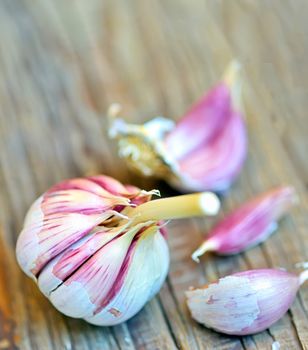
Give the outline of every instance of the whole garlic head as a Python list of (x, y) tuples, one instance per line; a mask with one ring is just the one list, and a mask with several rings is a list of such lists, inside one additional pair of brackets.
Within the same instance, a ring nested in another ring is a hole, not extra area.
[(169, 264), (169, 254), (164, 232), (157, 221), (146, 221), (133, 225), (131, 217), (125, 217), (125, 211), (150, 200), (153, 192), (146, 192), (132, 186), (125, 186), (114, 179), (106, 176), (87, 177), (65, 181), (53, 187), (34, 202), (26, 217), (23, 229), (18, 239), (16, 250), (17, 259), (24, 272), (36, 281), (40, 289), (56, 308), (66, 315), (77, 318), (82, 318), (91, 323), (98, 325), (113, 325), (125, 321), (137, 313), (160, 289), (167, 275)]
[(220, 206), (219, 200), (215, 194), (207, 192), (160, 199), (151, 202), (151, 195), (160, 193), (154, 190), (147, 192), (133, 186), (123, 185), (111, 177), (103, 176), (85, 177), (65, 181), (53, 187), (36, 200), (27, 214), (23, 229), (18, 239), (16, 249), (17, 259), (24, 272), (36, 281), (40, 289), (56, 308), (66, 315), (77, 318), (82, 318), (91, 323), (98, 325), (113, 325), (125, 321), (137, 313), (160, 289), (167, 275), (169, 264), (169, 253), (164, 230), (162, 226), (162, 220), (200, 215), (216, 215)]

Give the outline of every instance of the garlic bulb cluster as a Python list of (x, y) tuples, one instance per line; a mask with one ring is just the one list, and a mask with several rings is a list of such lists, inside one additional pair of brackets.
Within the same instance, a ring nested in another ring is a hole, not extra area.
[(193, 289), (186, 292), (188, 306), (193, 318), (198, 322), (203, 324), (207, 327), (223, 333), (234, 335), (246, 335), (260, 332), (268, 328), (283, 316), (290, 307), (294, 300), (300, 285), (306, 281), (308, 277), (308, 271), (304, 271), (298, 276), (292, 273), (276, 269), (261, 269), (257, 270), (252, 270), (236, 273), (221, 279), (202, 288)]
[(110, 126), (109, 137), (118, 139), (119, 154), (132, 168), (146, 176), (153, 176), (162, 178), (178, 189), (184, 191), (222, 191), (227, 189), (239, 173), (241, 169), (246, 156), (247, 144), (246, 128), (240, 110), (240, 81), (238, 77), (239, 63), (234, 61), (230, 65), (222, 81), (213, 88), (193, 106), (177, 124), (167, 119), (160, 117), (154, 119), (143, 125), (128, 124), (124, 120), (117, 117), (119, 113), (119, 105), (112, 105), (109, 111), (110, 119)]
[(297, 197), (294, 188), (286, 186), (273, 189), (262, 194), (247, 202), (246, 202), (226, 216), (212, 229), (203, 243), (192, 255), (193, 260), (198, 262), (201, 255), (208, 251), (213, 251), (219, 254), (225, 255), (236, 254), (264, 241), (277, 229), (277, 222), (297, 201)]
[(151, 196), (158, 191), (147, 192), (130, 185), (125, 186), (111, 177), (102, 176), (68, 180), (54, 186), (34, 202), (26, 217), (23, 229), (18, 239), (16, 249), (17, 260), (25, 273), (36, 281), (40, 289), (56, 308), (66, 315), (77, 318), (82, 318), (95, 325), (113, 325), (125, 321), (137, 313), (160, 289), (167, 275), (169, 264), (169, 253), (164, 229), (161, 220), (199, 215), (215, 215), (219, 209), (219, 200), (213, 193), (203, 193), (150, 201)]

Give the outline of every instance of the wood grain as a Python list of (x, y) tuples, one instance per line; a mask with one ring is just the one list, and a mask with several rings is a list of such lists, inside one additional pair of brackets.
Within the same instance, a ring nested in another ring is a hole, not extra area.
[[(308, 116), (308, 71), (307, 67), (308, 47), (308, 2), (304, 0), (236, 0), (232, 1), (214, 0), (201, 1), (169, 0), (150, 1), (134, 0), (79, 0), (71, 1), (53, 0), (1, 0), (0, 5), (0, 229), (0, 349), (270, 349), (274, 340), (278, 341), (283, 349), (308, 349), (308, 287), (304, 284), (289, 312), (270, 329), (260, 334), (241, 338), (224, 336), (208, 330), (192, 321), (185, 305), (184, 290), (191, 285), (203, 284), (226, 274), (249, 268), (284, 267), (292, 270), (296, 262), (307, 260), (308, 194)], [(115, 146), (107, 140), (105, 112), (110, 102), (121, 102), (128, 119), (141, 123), (158, 114), (178, 119), (188, 106), (216, 81), (231, 57), (237, 57), (243, 64), (245, 70), (244, 93), (249, 135), (249, 156), (242, 173), (223, 203), (223, 213), (257, 193), (279, 184), (294, 184), (300, 195), (302, 204), (281, 222), (280, 230), (265, 243), (243, 254), (227, 258), (208, 255), (199, 266), (191, 262), (190, 255), (214, 221), (201, 219), (172, 222), (169, 226), (169, 243), (171, 251), (171, 266), (168, 278), (160, 293), (136, 316), (124, 324), (110, 328), (94, 327), (82, 321), (68, 318), (58, 313), (40, 293), (37, 288), (19, 269), (15, 260), (14, 248), (27, 208), (38, 195), (61, 179), (97, 173), (104, 173), (145, 188), (160, 187), (166, 196), (174, 193), (168, 186), (133, 176), (117, 157)]]

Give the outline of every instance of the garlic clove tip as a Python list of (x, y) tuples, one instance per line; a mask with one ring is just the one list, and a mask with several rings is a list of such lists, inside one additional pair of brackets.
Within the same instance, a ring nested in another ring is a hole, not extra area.
[(207, 240), (203, 242), (203, 243), (199, 248), (195, 250), (191, 256), (192, 260), (193, 260), (198, 263), (200, 262), (200, 261), (199, 257), (203, 255), (206, 252), (211, 251), (215, 251), (217, 248), (217, 244), (212, 240)]

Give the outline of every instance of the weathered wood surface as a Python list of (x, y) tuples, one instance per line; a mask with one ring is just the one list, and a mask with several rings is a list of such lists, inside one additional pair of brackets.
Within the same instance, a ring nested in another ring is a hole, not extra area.
[[(307, 260), (308, 194), (308, 138), (308, 65), (308, 2), (304, 0), (291, 1), (219, 0), (198, 1), (172, 0), (149, 1), (77, 0), (0, 0), (0, 6), (0, 216), (0, 349), (184, 349), (270, 349), (274, 340), (280, 341), (281, 349), (308, 349), (308, 285), (303, 286), (291, 309), (284, 318), (262, 334), (240, 338), (224, 336), (203, 328), (191, 320), (185, 305), (183, 291), (191, 285), (197, 285), (235, 271), (251, 268), (282, 266), (291, 270), (296, 262)], [(238, 203), (274, 185), (289, 183), (296, 187), (301, 197), (301, 205), (282, 221), (279, 232), (264, 244), (244, 254), (228, 258), (207, 255), (198, 266), (191, 261), (190, 255), (214, 220), (173, 221), (169, 226), (172, 263), (168, 278), (158, 297), (153, 300), (135, 317), (125, 324), (111, 328), (98, 328), (59, 314), (40, 293), (32, 281), (23, 275), (15, 262), (14, 247), (27, 207), (42, 192), (60, 179), (94, 173), (105, 173), (146, 188), (160, 186), (166, 195), (172, 192), (166, 186), (139, 179), (129, 173), (116, 155), (115, 148), (107, 141), (105, 111), (111, 101), (121, 102), (131, 121), (143, 121), (160, 114), (176, 119), (198, 97), (215, 82), (232, 56), (243, 62), (245, 70), (244, 94), (249, 134), (249, 156), (241, 176), (223, 202), (223, 210), (227, 211)]]

